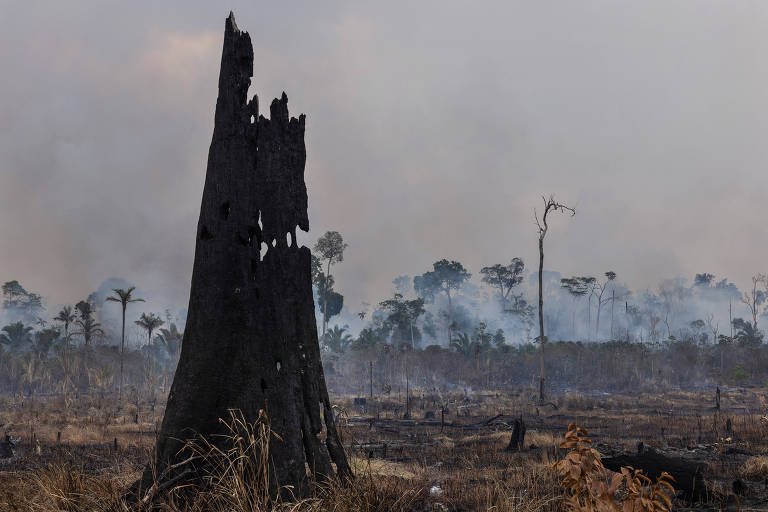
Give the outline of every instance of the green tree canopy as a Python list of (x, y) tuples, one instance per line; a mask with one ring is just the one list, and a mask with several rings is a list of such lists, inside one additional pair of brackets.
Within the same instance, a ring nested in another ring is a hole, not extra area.
[(6, 282), (2, 285), (3, 301), (3, 308), (7, 310), (14, 310), (24, 315), (29, 320), (34, 319), (38, 311), (43, 310), (41, 295), (29, 292), (16, 280)]
[(523, 260), (519, 258), (513, 258), (509, 265), (496, 264), (488, 267), (483, 267), (480, 272), (483, 276), (481, 281), (498, 290), (500, 303), (505, 310), (506, 304), (510, 293), (513, 288), (521, 283), (523, 278), (522, 274), (525, 268)]
[(463, 285), (471, 276), (471, 275), (460, 262), (443, 259), (433, 263), (433, 270), (426, 272), (419, 276), (414, 277), (414, 289), (418, 295), (426, 300), (433, 300), (435, 295), (439, 293), (445, 293), (450, 306), (452, 302), (452, 294), (460, 289)]
[(384, 325), (391, 337), (392, 343), (398, 345), (405, 342), (414, 345), (421, 341), (421, 334), (415, 324), (418, 318), (425, 312), (424, 303), (424, 299), (418, 298), (410, 300), (406, 299), (399, 293), (395, 293), (393, 298), (382, 301), (379, 305), (380, 308), (388, 313)]

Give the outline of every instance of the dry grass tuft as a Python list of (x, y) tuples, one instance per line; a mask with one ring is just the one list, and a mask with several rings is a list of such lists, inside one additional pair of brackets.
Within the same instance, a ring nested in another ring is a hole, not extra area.
[(740, 475), (744, 478), (748, 480), (760, 481), (768, 479), (768, 455), (761, 455), (757, 456), (753, 456), (747, 459), (740, 469)]
[(117, 480), (103, 476), (93, 476), (87, 475), (78, 468), (66, 465), (55, 465), (35, 472), (27, 474), (22, 479), (26, 499), (24, 503), (17, 503), (20, 508), (12, 510), (35, 512), (45, 512), (56, 511), (79, 512), (83, 511), (106, 512), (126, 510), (121, 497), (124, 488)]

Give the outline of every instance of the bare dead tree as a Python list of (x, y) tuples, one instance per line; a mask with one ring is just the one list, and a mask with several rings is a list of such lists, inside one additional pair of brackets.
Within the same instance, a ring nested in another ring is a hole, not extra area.
[(544, 240), (548, 230), (548, 216), (550, 212), (570, 213), (573, 217), (577, 211), (573, 208), (557, 202), (553, 195), (548, 198), (542, 197), (544, 204), (544, 211), (540, 220), (536, 209), (534, 209), (534, 216), (538, 231), (539, 264), (538, 275), (538, 293), (539, 327), (540, 357), (540, 375), (539, 400), (543, 402), (545, 399), (545, 383), (546, 379), (545, 368), (545, 356), (544, 352), (546, 340), (544, 329), (543, 302), (543, 274), (544, 252)]
[(595, 340), (598, 341), (599, 339), (600, 313), (601, 315), (602, 306), (610, 302), (612, 303), (612, 310), (613, 308), (613, 302), (615, 299), (615, 286), (613, 286), (613, 294), (609, 297), (603, 298), (604, 293), (608, 290), (608, 285), (614, 281), (616, 277), (616, 273), (612, 271), (609, 271), (604, 273), (606, 279), (603, 283), (596, 282), (593, 291), (597, 298), (597, 311), (595, 331)]
[(768, 299), (768, 293), (764, 290), (758, 289), (758, 285), (768, 289), (768, 276), (765, 274), (758, 274), (752, 277), (753, 286), (751, 290), (744, 293), (741, 300), (748, 308), (753, 320), (752, 325), (755, 332), (757, 332), (757, 326), (762, 304)]
[(715, 322), (714, 319), (715, 319), (714, 314), (710, 313), (706, 316), (706, 323), (713, 336), (713, 344), (717, 344), (718, 338), (719, 326), (719, 322)]

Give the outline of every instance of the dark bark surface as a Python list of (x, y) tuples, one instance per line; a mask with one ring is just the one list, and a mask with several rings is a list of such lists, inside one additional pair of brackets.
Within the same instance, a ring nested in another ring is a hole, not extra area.
[[(272, 480), (305, 491), (308, 483), (305, 461), (316, 478), (333, 475), (332, 460), (343, 477), (351, 474), (337, 434), (320, 359), (310, 272), (310, 249), (296, 245), (296, 227), (308, 231), (307, 192), (303, 176), (306, 157), (304, 139), (305, 117), (289, 118), (286, 95), (272, 101), (268, 119), (259, 114), (258, 97), (246, 98), (253, 70), (253, 51), (249, 34), (238, 29), (231, 13), (226, 23), (213, 134), (197, 232), (196, 250), (187, 320), (180, 357), (157, 444), (157, 475), (178, 459), (183, 441), (199, 434), (215, 440), (211, 435), (221, 432), (219, 418), (228, 418), (228, 409), (239, 409), (248, 421), (255, 421), (261, 408), (267, 412), (273, 429), (282, 440), (272, 439), (271, 451), (274, 467), (270, 468)], [(152, 479), (148, 469), (142, 483), (145, 489)], [(325, 425), (325, 440), (318, 437)]]
[(651, 449), (647, 449), (636, 455), (625, 454), (602, 459), (603, 465), (608, 469), (619, 472), (623, 466), (630, 466), (636, 469), (642, 469), (645, 475), (655, 480), (664, 472), (669, 473), (675, 480), (673, 484), (676, 490), (682, 491), (686, 500), (697, 501), (706, 497), (706, 490), (703, 473), (706, 469), (707, 463), (667, 456)]
[(526, 426), (522, 418), (513, 420), (513, 430), (508, 444), (505, 451), (513, 451), (515, 452), (524, 450), (524, 442), (526, 431)]

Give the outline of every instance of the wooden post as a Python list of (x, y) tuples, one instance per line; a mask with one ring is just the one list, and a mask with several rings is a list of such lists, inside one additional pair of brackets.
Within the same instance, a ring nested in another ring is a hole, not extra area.
[(721, 392), (719, 386), (717, 386), (716, 391), (716, 405), (715, 407), (716, 411), (720, 411), (721, 408), (720, 405)]

